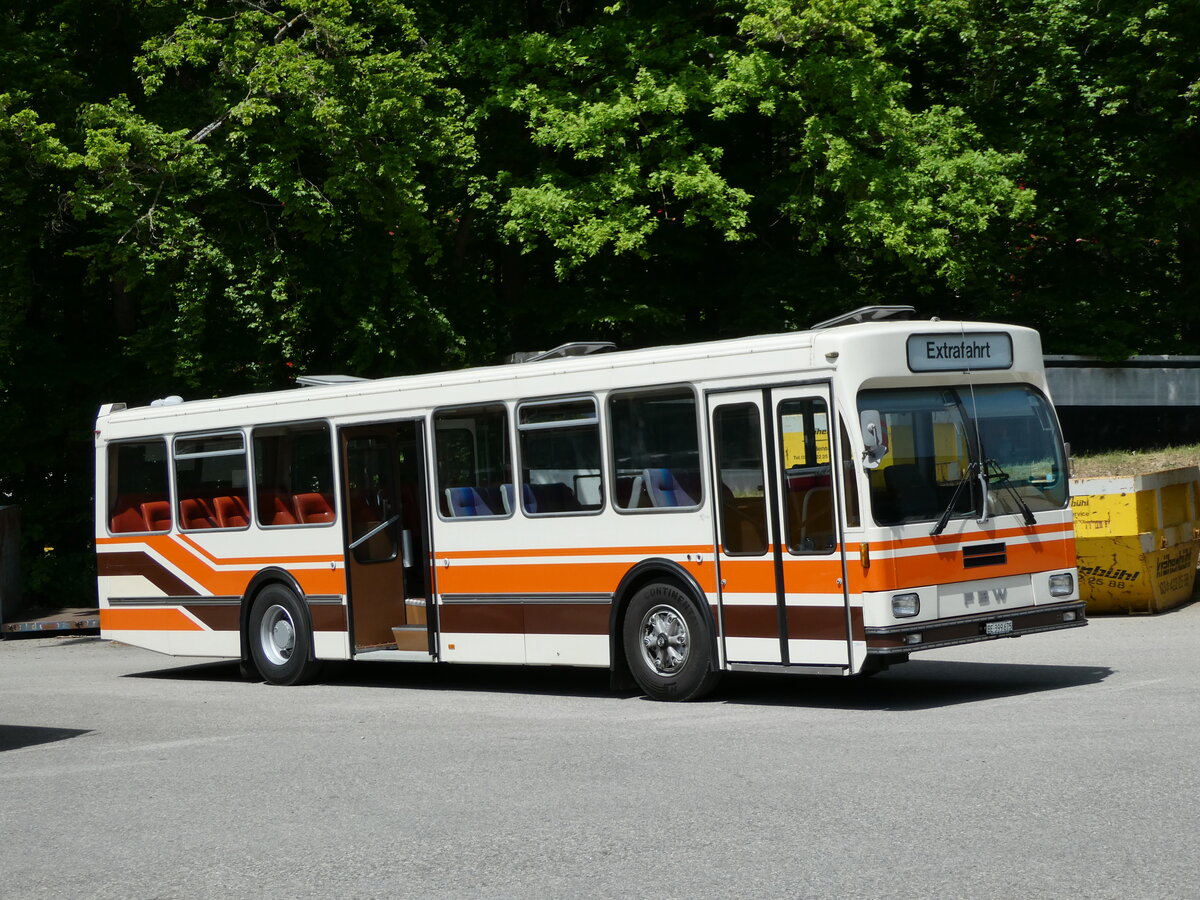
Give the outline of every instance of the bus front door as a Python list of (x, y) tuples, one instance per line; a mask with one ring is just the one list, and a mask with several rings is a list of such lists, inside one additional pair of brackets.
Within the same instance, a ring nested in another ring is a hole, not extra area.
[(417, 420), (341, 428), (343, 496), (345, 500), (346, 566), (354, 651), (396, 650), (433, 655), (435, 623), (426, 604), (429, 592), (427, 515), (424, 500), (423, 422)]
[(837, 486), (833, 477), (836, 447), (826, 385), (712, 393), (708, 398), (714, 452), (720, 604), (725, 657), (729, 663), (750, 666), (801, 666), (821, 671), (839, 671), (849, 667), (849, 633)]

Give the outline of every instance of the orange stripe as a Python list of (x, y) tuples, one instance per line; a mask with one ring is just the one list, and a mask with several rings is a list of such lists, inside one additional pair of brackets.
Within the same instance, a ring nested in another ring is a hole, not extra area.
[(1043, 536), (1054, 535), (1073, 530), (1073, 522), (1068, 522), (1029, 527), (1020, 526), (992, 531), (977, 530), (958, 534), (942, 534), (934, 536), (926, 534), (917, 537), (894, 540), (870, 541), (871, 552), (876, 552), (923, 547), (942, 547), (953, 544), (952, 549), (957, 549), (958, 544), (1018, 537)]
[(104, 608), (99, 611), (101, 630), (131, 631), (140, 630), (167, 631), (204, 631), (202, 627), (176, 608), (142, 608), (112, 609)]
[[(629, 562), (589, 563), (510, 565), (463, 564), (437, 568), (437, 587), (440, 594), (508, 594), (593, 593), (612, 594), (631, 567)], [(711, 562), (697, 564), (684, 564), (687, 571), (694, 576), (704, 591), (715, 591), (715, 568)]]
[(342, 554), (332, 555), (306, 556), (289, 556), (225, 558), (216, 557), (196, 542), (188, 535), (180, 534), (178, 538), (215, 564), (224, 565), (263, 565), (268, 558), (273, 564), (280, 565), (306, 563), (319, 563), (342, 562), (344, 558)]
[(916, 586), (945, 584), (1027, 574), (1074, 567), (1076, 563), (1074, 536), (1065, 539), (1028, 543), (1008, 543), (1006, 564), (964, 568), (959, 547), (947, 548), (941, 552), (902, 557), (889, 557), (873, 560), (870, 569), (864, 573), (860, 565), (850, 565), (851, 589), (855, 591), (884, 591)]
[[(235, 565), (253, 565), (258, 568), (222, 572), (214, 570), (211, 564), (167, 535), (148, 535), (125, 543), (144, 543), (211, 594), (222, 596), (240, 596), (259, 569), (269, 565), (278, 565), (286, 569), (289, 563), (304, 561), (303, 557), (267, 557), (217, 562)], [(336, 569), (288, 569), (306, 594), (345, 594), (345, 570), (340, 567)], [(328, 562), (335, 558), (321, 558)], [(208, 554), (209, 559), (217, 559)]]
[[(188, 535), (181, 534), (175, 536), (215, 564), (224, 565), (262, 565), (269, 560), (272, 564), (282, 565), (298, 563), (318, 563), (343, 562), (343, 554), (311, 556), (236, 557), (232, 558), (221, 558), (215, 556), (198, 544)], [(97, 545), (146, 544), (156, 547), (164, 541), (174, 543), (170, 534), (163, 533), (123, 537), (106, 537), (97, 539)]]
[(464, 551), (439, 551), (436, 555), (436, 559), (483, 559), (577, 557), (582, 556), (633, 556), (642, 557), (713, 553), (714, 548), (711, 544), (699, 545), (636, 547), (614, 547), (540, 548), (496, 549)]

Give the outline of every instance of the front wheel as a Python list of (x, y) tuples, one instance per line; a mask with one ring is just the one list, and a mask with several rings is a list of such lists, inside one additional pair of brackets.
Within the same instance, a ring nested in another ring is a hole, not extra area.
[(626, 612), (623, 631), (623, 642), (627, 660), (634, 678), (649, 697), (658, 700), (688, 701), (698, 699), (710, 692), (719, 680), (721, 673), (711, 669), (712, 649), (709, 627), (699, 611), (678, 586), (664, 582), (656, 582), (643, 587), (634, 595)]
[(310, 657), (312, 637), (306, 610), (292, 591), (280, 585), (269, 585), (260, 592), (254, 601), (249, 618), (248, 640), (252, 662), (265, 681), (279, 685), (292, 685), (312, 681), (319, 673), (320, 663)]

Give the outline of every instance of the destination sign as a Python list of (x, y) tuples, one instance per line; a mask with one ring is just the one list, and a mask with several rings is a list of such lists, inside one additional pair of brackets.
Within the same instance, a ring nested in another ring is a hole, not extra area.
[(908, 367), (914, 372), (937, 371), (958, 371), (1012, 368), (1013, 352), (1011, 335), (1001, 332), (981, 332), (955, 335), (951, 334), (913, 334), (907, 340)]

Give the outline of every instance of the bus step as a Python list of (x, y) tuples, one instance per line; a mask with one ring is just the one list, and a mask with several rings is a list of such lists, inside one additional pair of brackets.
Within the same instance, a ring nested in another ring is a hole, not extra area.
[(428, 633), (426, 625), (402, 626), (392, 628), (397, 650), (428, 652)]

